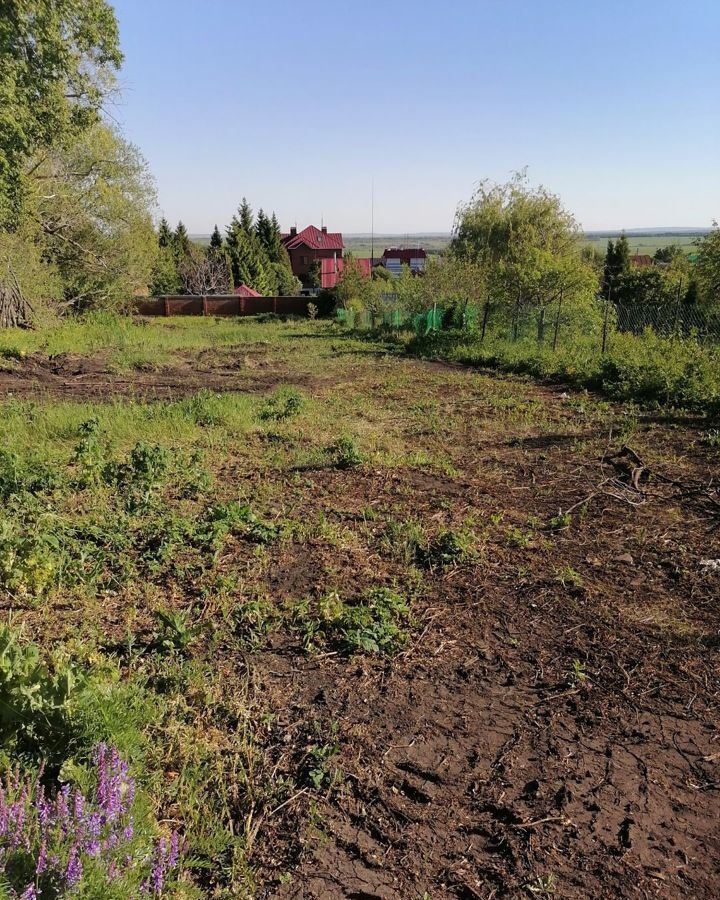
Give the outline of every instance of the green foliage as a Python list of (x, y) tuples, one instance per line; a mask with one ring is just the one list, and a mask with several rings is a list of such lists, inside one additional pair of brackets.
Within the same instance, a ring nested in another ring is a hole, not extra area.
[(190, 622), (191, 612), (187, 610), (183, 611), (167, 610), (162, 609), (156, 611), (155, 615), (161, 628), (155, 637), (155, 643), (162, 650), (184, 654), (188, 651), (190, 646), (197, 638), (202, 629), (200, 624)]
[(264, 597), (259, 597), (245, 600), (233, 610), (234, 631), (237, 637), (249, 648), (254, 650), (259, 648), (264, 642), (267, 636), (277, 622), (277, 614), (271, 601)]
[(221, 234), (216, 223), (210, 239), (210, 248), (217, 251), (223, 249), (223, 239)]
[(371, 279), (364, 276), (356, 265), (352, 253), (347, 253), (344, 258), (344, 266), (335, 289), (336, 304), (345, 309), (373, 309), (375, 296)]
[(0, 54), (3, 63), (0, 69), (0, 222), (17, 222), (21, 212), (28, 160), (41, 150), (66, 146), (96, 122), (104, 99), (113, 85), (113, 76), (122, 61), (118, 38), (118, 26), (112, 7), (104, 0), (25, 0), (21, 3), (3, 4), (0, 20)]
[(330, 457), (331, 463), (335, 468), (342, 469), (347, 469), (360, 465), (363, 461), (363, 457), (354, 439), (347, 435), (342, 435), (331, 445), (327, 448), (327, 452)]
[(400, 595), (386, 588), (375, 588), (368, 592), (359, 602), (351, 604), (342, 600), (335, 591), (327, 594), (316, 601), (303, 600), (294, 607), (293, 625), (300, 633), (306, 650), (328, 645), (346, 653), (395, 654), (407, 643), (408, 635), (406, 627), (409, 622), (410, 610), (406, 602)]
[(297, 390), (290, 388), (281, 388), (263, 404), (258, 417), (263, 421), (281, 422), (297, 417), (301, 412), (305, 403), (303, 395)]
[(466, 560), (471, 555), (472, 537), (468, 532), (451, 529), (442, 530), (432, 541), (418, 547), (417, 552), (418, 560), (424, 565), (432, 569), (437, 568), (444, 568), (458, 564)]
[(716, 221), (710, 233), (698, 241), (698, 254), (696, 266), (696, 273), (699, 291), (699, 297), (702, 303), (714, 309), (720, 308), (720, 227)]
[(3, 623), (0, 627), (0, 745), (36, 749), (47, 747), (54, 742), (68, 743), (72, 727), (72, 718), (79, 696), (87, 687), (86, 677), (68, 660), (58, 657), (48, 665), (42, 660), (38, 648), (33, 644), (21, 642), (15, 632)]
[(174, 253), (171, 247), (161, 245), (152, 271), (149, 289), (152, 296), (175, 294), (180, 291), (181, 285)]

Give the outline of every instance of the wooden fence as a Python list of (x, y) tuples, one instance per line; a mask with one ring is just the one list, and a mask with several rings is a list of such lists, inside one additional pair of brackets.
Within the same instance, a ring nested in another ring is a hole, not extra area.
[(313, 299), (299, 296), (257, 297), (247, 297), (230, 294), (201, 296), (193, 295), (176, 295), (136, 300), (134, 310), (136, 314), (147, 316), (249, 316), (270, 313), (285, 315), (307, 315), (308, 304)]

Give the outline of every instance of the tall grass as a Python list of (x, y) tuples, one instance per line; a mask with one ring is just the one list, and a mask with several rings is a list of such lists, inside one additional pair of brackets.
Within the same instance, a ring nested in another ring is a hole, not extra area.
[(646, 406), (671, 406), (715, 415), (720, 413), (720, 347), (697, 342), (663, 337), (648, 329), (644, 334), (612, 333), (605, 354), (600, 353), (596, 336), (567, 335), (555, 351), (549, 343), (539, 344), (533, 337), (514, 341), (488, 334), (483, 342), (477, 333), (451, 330), (409, 340), (408, 349), (412, 354), (437, 356), (471, 365), (491, 366), (502, 371), (528, 374), (535, 377), (559, 380), (573, 385), (602, 391), (614, 399), (636, 402)]

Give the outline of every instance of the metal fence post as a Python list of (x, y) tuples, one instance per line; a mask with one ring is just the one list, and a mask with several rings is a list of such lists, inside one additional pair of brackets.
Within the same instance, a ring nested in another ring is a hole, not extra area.
[(608, 291), (608, 296), (605, 303), (602, 334), (602, 345), (601, 354), (605, 356), (607, 344), (607, 340), (608, 322), (610, 302), (611, 292), (611, 287)]

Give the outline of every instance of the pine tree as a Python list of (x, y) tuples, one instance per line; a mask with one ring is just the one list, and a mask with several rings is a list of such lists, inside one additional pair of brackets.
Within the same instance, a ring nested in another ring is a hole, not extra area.
[(620, 278), (630, 270), (630, 249), (628, 241), (624, 231), (615, 243), (615, 255), (616, 277)]
[(603, 272), (602, 287), (602, 291), (605, 298), (609, 299), (615, 277), (616, 265), (616, 254), (614, 242), (612, 240), (608, 240)]
[(239, 221), (242, 228), (248, 235), (252, 233), (254, 229), (254, 222), (252, 209), (249, 203), (244, 196), (238, 211), (239, 215)]
[(217, 224), (216, 224), (210, 240), (210, 247), (214, 250), (218, 250), (222, 249), (223, 245), (223, 239), (218, 228)]
[(271, 221), (265, 214), (261, 207), (258, 213), (255, 229), (258, 240), (265, 253), (270, 257), (273, 247), (273, 234)]
[(158, 234), (158, 243), (159, 247), (163, 248), (171, 246), (173, 238), (173, 234), (171, 229), (167, 220), (163, 217), (159, 223)]
[(172, 245), (176, 262), (179, 266), (184, 259), (190, 255), (190, 240), (184, 224), (180, 221), (177, 226), (172, 239)]
[(290, 266), (289, 256), (282, 243), (282, 236), (278, 221), (274, 212), (273, 213), (270, 222), (268, 244), (268, 255), (271, 262), (280, 264)]

